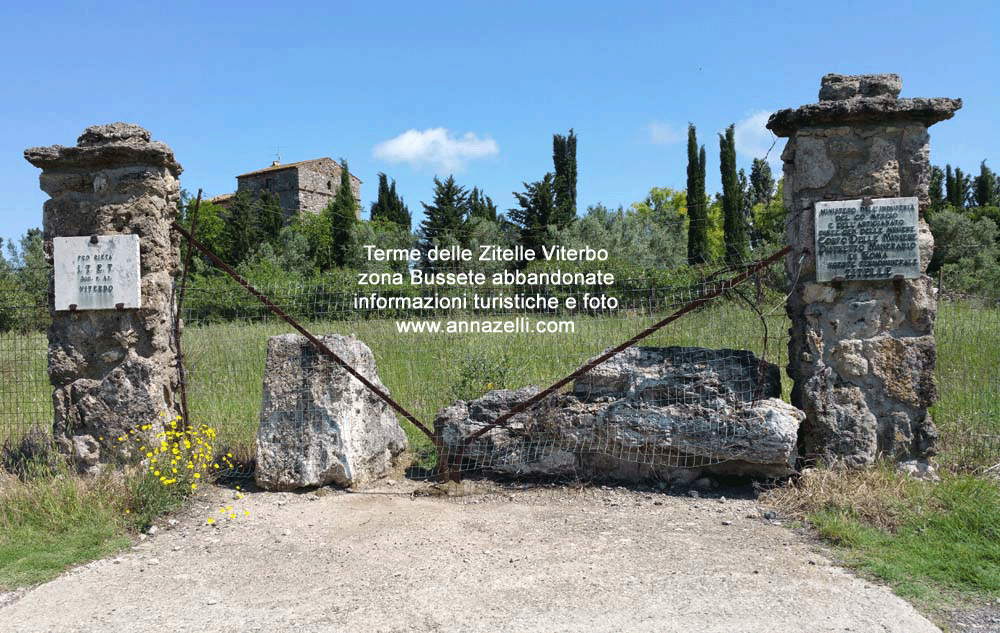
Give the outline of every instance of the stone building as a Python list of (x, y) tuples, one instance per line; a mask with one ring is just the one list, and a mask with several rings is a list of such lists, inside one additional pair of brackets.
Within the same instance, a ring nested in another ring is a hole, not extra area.
[[(248, 191), (256, 195), (269, 192), (277, 196), (286, 217), (290, 216), (300, 211), (319, 213), (334, 199), (341, 179), (341, 168), (339, 163), (327, 157), (287, 164), (274, 163), (268, 167), (237, 176), (237, 192)], [(350, 174), (352, 192), (355, 199), (357, 216), (360, 220), (360, 190), (362, 182), (354, 175)], [(212, 198), (210, 202), (225, 207), (232, 201), (234, 194), (226, 194)]]

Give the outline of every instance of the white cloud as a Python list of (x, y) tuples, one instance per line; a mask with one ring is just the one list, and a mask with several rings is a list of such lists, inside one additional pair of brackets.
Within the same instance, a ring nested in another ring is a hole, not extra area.
[(644, 127), (648, 141), (654, 144), (671, 144), (679, 142), (687, 137), (685, 134), (668, 123), (661, 123), (654, 120)]
[(376, 158), (392, 163), (406, 163), (417, 169), (428, 167), (450, 173), (463, 171), (468, 161), (496, 155), (499, 151), (497, 143), (489, 137), (480, 140), (473, 132), (468, 132), (459, 138), (454, 136), (445, 128), (439, 127), (422, 130), (410, 129), (396, 137), (380, 143), (374, 147), (373, 153)]
[(769, 130), (765, 126), (771, 113), (770, 111), (757, 111), (738, 121), (735, 125), (735, 140), (737, 153), (747, 158), (763, 158), (767, 155), (767, 160), (776, 176), (781, 173), (781, 165), (780, 155), (784, 147), (783, 139), (778, 138)]

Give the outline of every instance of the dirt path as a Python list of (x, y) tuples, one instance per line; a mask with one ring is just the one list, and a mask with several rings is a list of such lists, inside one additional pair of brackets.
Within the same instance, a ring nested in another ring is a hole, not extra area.
[[(45, 585), (0, 600), (0, 630), (7, 632), (285, 631), (456, 632), (612, 631), (707, 632), (839, 631), (920, 633), (939, 630), (886, 588), (864, 582), (831, 563), (794, 532), (761, 519), (754, 501), (686, 498), (612, 488), (504, 490), (473, 488), (474, 494), (458, 497), (413, 496), (414, 484), (399, 482), (358, 493), (326, 491), (304, 494), (253, 493), (235, 501), (232, 491), (214, 489), (187, 513), (120, 556), (82, 566)], [(238, 516), (211, 527), (204, 519), (224, 503)]]

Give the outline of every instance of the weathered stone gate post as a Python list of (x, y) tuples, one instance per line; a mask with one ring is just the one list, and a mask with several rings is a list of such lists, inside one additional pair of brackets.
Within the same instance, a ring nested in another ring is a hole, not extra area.
[(96, 470), (111, 452), (120, 453), (123, 445), (118, 439), (129, 430), (151, 423), (154, 433), (181, 411), (175, 396), (180, 384), (174, 333), (173, 278), (179, 270), (178, 239), (169, 227), (177, 212), (180, 167), (167, 144), (151, 141), (149, 132), (134, 124), (117, 123), (86, 128), (75, 147), (55, 146), (25, 150), (25, 159), (42, 170), (40, 188), (52, 197), (44, 203), (43, 226), (46, 253), (54, 265), (52, 325), (49, 330), (48, 364), (55, 412), (54, 433), (61, 450), (73, 456), (82, 470)]
[(794, 383), (791, 402), (807, 415), (799, 434), (803, 456), (864, 466), (883, 454), (899, 460), (923, 460), (933, 455), (936, 432), (927, 409), (937, 398), (933, 375), (936, 353), (933, 326), (937, 309), (930, 278), (925, 274), (934, 242), (922, 217), (929, 204), (928, 188), (930, 175), (928, 126), (952, 117), (962, 100), (943, 98), (898, 98), (902, 83), (899, 75), (830, 76), (823, 77), (818, 103), (774, 113), (766, 126), (777, 135), (789, 139), (783, 153), (785, 185), (786, 237), (795, 250), (786, 258), (786, 272), (793, 286), (786, 308), (792, 323), (788, 372)]

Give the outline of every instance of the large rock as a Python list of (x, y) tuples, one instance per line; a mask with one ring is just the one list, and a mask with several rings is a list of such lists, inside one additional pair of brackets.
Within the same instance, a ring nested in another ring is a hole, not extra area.
[(635, 347), (625, 350), (576, 380), (572, 393), (553, 396), (511, 419), (505, 426), (493, 428), (471, 442), (466, 439), (493, 422), (497, 417), (538, 392), (535, 387), (493, 391), (472, 402), (458, 401), (440, 412), (435, 421), (451, 454), (462, 458), (464, 467), (516, 475), (567, 475), (625, 480), (691, 478), (692, 469), (720, 473), (778, 477), (793, 472), (798, 428), (805, 414), (780, 400), (780, 375), (777, 366), (761, 361), (748, 351), (671, 347)]
[[(260, 425), (258, 431), (256, 481), (259, 487), (269, 490), (287, 490), (331, 484), (350, 486), (364, 483), (386, 475), (407, 445), (406, 437), (390, 407), (344, 369), (323, 355), (303, 335), (287, 334), (269, 338)], [(330, 349), (368, 380), (387, 392), (378, 377), (373, 354), (364, 343), (352, 337), (329, 335), (318, 338)]]

